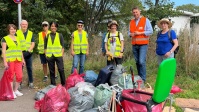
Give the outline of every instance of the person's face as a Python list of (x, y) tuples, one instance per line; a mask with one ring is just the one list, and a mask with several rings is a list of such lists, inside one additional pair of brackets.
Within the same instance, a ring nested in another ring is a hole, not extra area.
[(164, 22), (161, 22), (162, 29), (168, 29), (168, 25), (169, 26), (167, 22), (163, 21)]
[(54, 32), (54, 34), (57, 30), (57, 28), (55, 24), (53, 23), (50, 28), (51, 28), (51, 32)]
[(49, 27), (47, 24), (43, 24), (42, 27), (43, 27), (43, 31), (48, 31)]
[(78, 30), (82, 30), (83, 28), (83, 24), (78, 23), (77, 26)]
[(22, 30), (25, 31), (26, 31), (28, 27), (28, 23), (25, 21), (23, 21), (20, 25)]
[(134, 9), (132, 12), (134, 17), (136, 18), (134, 19), (138, 19), (140, 16), (140, 10), (139, 9)]
[(116, 31), (117, 29), (117, 25), (113, 24), (112, 26), (111, 24), (111, 31)]
[(17, 30), (12, 27), (10, 27), (9, 32), (10, 35), (15, 35), (16, 31)]

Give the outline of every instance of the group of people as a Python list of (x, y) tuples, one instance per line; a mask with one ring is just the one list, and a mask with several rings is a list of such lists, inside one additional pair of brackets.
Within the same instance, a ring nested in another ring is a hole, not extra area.
[[(132, 49), (133, 54), (136, 64), (138, 74), (142, 79), (145, 83), (146, 79), (146, 59), (149, 41), (149, 37), (153, 34), (153, 29), (149, 19), (143, 16), (141, 16), (141, 12), (139, 8), (135, 6), (132, 10), (132, 13), (134, 17), (130, 22), (129, 26), (129, 30), (128, 34), (131, 39)], [(104, 35), (102, 39), (102, 53), (104, 56), (107, 55), (107, 65), (113, 64), (113, 63), (117, 65), (122, 63), (122, 59), (124, 51), (124, 39), (122, 34), (117, 32), (118, 25), (116, 21), (112, 20), (107, 23), (107, 31)], [(170, 29), (172, 27), (172, 23), (166, 18), (164, 18), (157, 22), (158, 27), (162, 30), (158, 33), (156, 43), (157, 44), (156, 48), (156, 52), (158, 61), (159, 66), (163, 60), (174, 57), (174, 52), (178, 45), (178, 42), (177, 37), (175, 31)]]
[[(9, 75), (8, 77), (12, 88), (13, 88), (13, 92), (14, 98), (17, 98), (17, 96), (21, 96), (24, 94), (18, 91), (21, 81), (22, 83), (23, 71), (23, 66), (26, 66), (27, 69), (28, 79), (29, 88), (34, 88), (33, 82), (32, 67), (32, 57), (33, 49), (35, 46), (35, 40), (33, 36), (33, 32), (29, 30), (28, 29), (28, 23), (26, 20), (22, 20), (20, 24), (21, 28), (21, 29), (17, 30), (17, 27), (13, 24), (9, 24), (7, 28), (8, 33), (9, 34), (1, 39), (2, 51), (2, 55), (5, 68), (9, 71)], [(60, 77), (61, 83), (64, 87), (65, 83), (64, 65), (63, 61), (64, 49), (64, 39), (62, 34), (57, 32), (58, 25), (57, 22), (51, 22), (50, 25), (47, 21), (43, 21), (45, 22), (42, 22), (43, 31), (41, 31), (38, 35), (38, 49), (41, 62), (43, 66), (44, 77), (43, 81), (47, 81), (47, 65), (48, 65), (50, 73), (50, 80), (52, 85), (56, 85), (56, 80), (55, 82), (56, 77), (55, 72), (55, 63), (57, 66)], [(84, 65), (86, 57), (89, 53), (88, 36), (87, 32), (83, 30), (84, 23), (81, 19), (77, 23), (77, 30), (73, 32), (72, 36), (71, 47), (71, 54), (73, 57), (73, 63), (72, 67), (71, 72), (72, 73), (74, 69), (78, 67), (78, 64), (80, 61), (79, 68), (80, 66), (79, 73), (83, 73), (84, 69)], [(16, 78), (15, 85), (14, 83), (13, 85), (14, 75)], [(49, 28), (50, 26), (50, 31), (48, 30)]]
[[(24, 65), (26, 66), (28, 77), (28, 83), (30, 88), (34, 87), (33, 83), (32, 66), (32, 53), (35, 46), (35, 40), (33, 37), (33, 32), (28, 29), (28, 23), (26, 20), (22, 20), (20, 25), (21, 29), (17, 30), (16, 26), (10, 23), (7, 28), (8, 35), (2, 38), (1, 42), (2, 46), (2, 55), (4, 63), (5, 68), (10, 71), (9, 77), (10, 83), (13, 89), (14, 98), (15, 97), (24, 95), (18, 91), (19, 86), (22, 81), (23, 74), (22, 70)], [(57, 22), (51, 22), (50, 24), (45, 20), (42, 24), (43, 30), (38, 35), (38, 47), (41, 63), (43, 64), (44, 78), (43, 82), (48, 80), (47, 71), (47, 64), (50, 72), (50, 80), (52, 85), (56, 85), (56, 80), (55, 63), (56, 63), (60, 76), (61, 84), (65, 85), (64, 65), (63, 61), (64, 49), (64, 39), (62, 34), (57, 32), (58, 25)], [(131, 42), (132, 46), (132, 50), (135, 60), (138, 74), (145, 83), (146, 79), (146, 58), (148, 47), (149, 42), (149, 38), (153, 31), (151, 24), (148, 18), (141, 16), (140, 8), (136, 7), (132, 9), (132, 13), (134, 17), (130, 22), (129, 27), (129, 36), (132, 40)], [(119, 24), (114, 20), (108, 22), (107, 27), (108, 32), (104, 35), (103, 40), (102, 49), (103, 55), (107, 55), (107, 65), (114, 64), (118, 65), (122, 64), (122, 60), (124, 51), (124, 38), (121, 32), (118, 31)], [(89, 53), (88, 33), (84, 30), (83, 31), (84, 23), (81, 19), (77, 23), (77, 30), (72, 33), (71, 46), (71, 54), (73, 58), (71, 73), (73, 73), (73, 70), (79, 66), (79, 74), (84, 73), (84, 65), (86, 57)], [(178, 45), (176, 34), (173, 30), (170, 30), (172, 24), (169, 20), (164, 18), (158, 22), (158, 27), (162, 29), (159, 33), (156, 41), (157, 45), (156, 52), (158, 59), (159, 65), (164, 59), (174, 57), (174, 51)], [(15, 75), (16, 79), (15, 87), (13, 88), (13, 81)]]

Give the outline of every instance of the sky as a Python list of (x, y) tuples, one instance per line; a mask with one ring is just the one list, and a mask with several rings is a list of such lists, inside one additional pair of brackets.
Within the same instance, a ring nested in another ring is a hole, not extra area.
[(199, 0), (170, 0), (170, 1), (175, 3), (174, 7), (188, 4), (196, 4), (194, 5), (199, 6)]

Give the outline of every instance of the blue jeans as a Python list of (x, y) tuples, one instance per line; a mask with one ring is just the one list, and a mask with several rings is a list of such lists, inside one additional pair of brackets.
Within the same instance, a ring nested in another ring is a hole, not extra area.
[(84, 71), (84, 64), (86, 59), (86, 55), (84, 54), (75, 54), (73, 57), (73, 65), (71, 71), (72, 74), (75, 67), (77, 70), (78, 64), (79, 60), (80, 61), (79, 66), (79, 74), (82, 74)]
[(138, 74), (142, 79), (145, 83), (146, 79), (146, 58), (148, 47), (148, 45), (133, 45), (132, 48), (133, 50), (133, 54), (136, 62), (136, 66), (137, 68)]

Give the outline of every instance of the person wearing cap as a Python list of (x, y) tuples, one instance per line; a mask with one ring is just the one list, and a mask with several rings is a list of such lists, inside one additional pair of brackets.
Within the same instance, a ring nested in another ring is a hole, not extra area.
[(107, 26), (107, 32), (104, 33), (102, 39), (101, 50), (102, 48), (102, 55), (105, 56), (106, 55), (105, 42), (104, 41), (107, 34), (108, 32), (109, 34), (110, 28), (110, 26), (109, 28), (111, 21), (108, 21)]
[(62, 34), (57, 32), (58, 25), (57, 22), (51, 22), (50, 25), (51, 32), (48, 34), (47, 35), (47, 36), (44, 41), (44, 53), (45, 53), (48, 64), (49, 69), (50, 73), (50, 77), (51, 83), (52, 85), (56, 85), (56, 83), (55, 78), (56, 80), (55, 73), (55, 62), (56, 64), (58, 69), (59, 75), (60, 73), (60, 78), (62, 86), (66, 85), (65, 84), (65, 80), (64, 67), (63, 57), (64, 53), (64, 39)]
[(77, 21), (77, 30), (74, 31), (71, 36), (72, 37), (71, 44), (71, 54), (73, 57), (73, 62), (71, 72), (72, 74), (75, 68), (76, 70), (79, 62), (79, 74), (82, 74), (84, 71), (84, 65), (86, 58), (87, 55), (88, 57), (89, 51), (88, 35), (87, 33), (84, 29), (83, 31), (84, 23), (82, 20), (78, 20), (80, 21)]
[(124, 49), (124, 40), (123, 36), (121, 32), (117, 31), (118, 27), (118, 25), (117, 21), (113, 20), (112, 20), (109, 27), (110, 27), (110, 31), (111, 32), (107, 33), (105, 40), (104, 39), (105, 45), (106, 53), (108, 57), (107, 61), (107, 65), (113, 64), (117, 64), (116, 65), (122, 64), (122, 60)]
[(46, 57), (44, 53), (44, 41), (48, 33), (49, 34), (50, 33), (49, 28), (49, 23), (47, 21), (43, 21), (45, 22), (42, 22), (42, 26), (43, 30), (42, 32), (38, 33), (38, 46), (37, 46), (41, 62), (41, 63), (43, 66), (43, 70), (44, 76), (43, 81), (46, 82), (48, 78), (47, 73), (47, 62)]
[(34, 88), (33, 81), (32, 65), (32, 57), (33, 49), (35, 45), (35, 40), (33, 36), (33, 32), (29, 30), (28, 29), (28, 22), (26, 20), (22, 20), (20, 24), (21, 28), (22, 29), (17, 30), (16, 34), (19, 39), (21, 44), (21, 48), (23, 53), (23, 56), (25, 60), (28, 77), (28, 80), (29, 88)]
[(129, 35), (132, 39), (131, 43), (132, 45), (132, 49), (137, 68), (138, 74), (142, 79), (145, 83), (146, 79), (146, 58), (148, 47), (149, 41), (149, 37), (153, 32), (153, 30), (150, 22), (148, 18), (145, 17), (140, 15), (141, 12), (139, 8), (137, 7), (136, 7), (132, 9), (132, 13), (134, 17), (130, 22), (129, 29)]
[(158, 27), (162, 30), (158, 33), (156, 43), (157, 44), (156, 47), (156, 52), (158, 60), (158, 64), (160, 65), (160, 63), (164, 60), (168, 58), (173, 58), (174, 56), (174, 52), (178, 45), (178, 42), (177, 37), (175, 31), (170, 29), (172, 27), (172, 23), (166, 18), (164, 18), (157, 22), (159, 23), (157, 23)]

